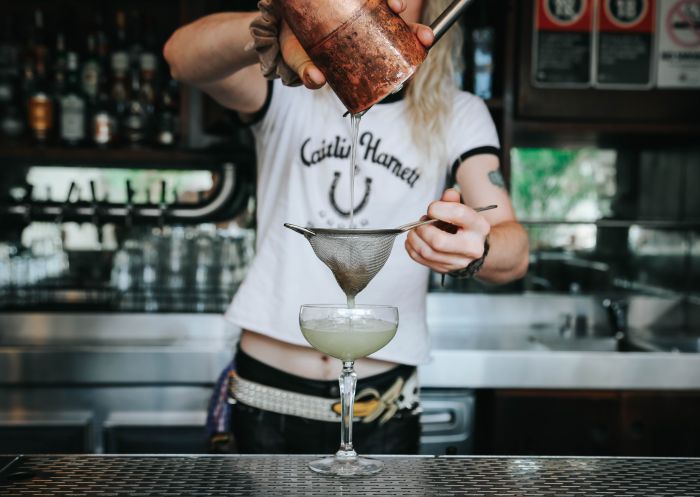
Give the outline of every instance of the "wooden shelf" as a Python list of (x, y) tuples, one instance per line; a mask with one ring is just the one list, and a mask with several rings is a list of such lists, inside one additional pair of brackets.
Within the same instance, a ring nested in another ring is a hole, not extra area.
[(627, 228), (633, 226), (637, 226), (642, 228), (655, 229), (686, 230), (696, 230), (700, 228), (700, 219), (675, 220), (631, 219), (602, 219), (587, 221), (547, 220), (536, 220), (520, 219), (519, 223), (525, 226), (573, 226), (578, 225), (595, 226), (599, 228)]
[(215, 167), (225, 162), (250, 161), (250, 155), (243, 151), (209, 150), (163, 149), (148, 147), (120, 147), (111, 148), (44, 146), (16, 143), (0, 142), (0, 168), (16, 165), (51, 165), (109, 167), (127, 166), (136, 168), (143, 167), (158, 169), (206, 169)]
[(700, 136), (700, 123), (687, 123), (590, 121), (544, 120), (521, 120), (515, 119), (513, 123), (513, 140), (515, 146), (560, 146), (564, 145), (573, 146), (624, 146), (631, 145), (636, 147), (683, 146), (692, 146), (698, 143)]
[(490, 98), (492, 99), (485, 100), (485, 102), (487, 106), (492, 112), (495, 111), (502, 111), (503, 109), (503, 99), (501, 98)]

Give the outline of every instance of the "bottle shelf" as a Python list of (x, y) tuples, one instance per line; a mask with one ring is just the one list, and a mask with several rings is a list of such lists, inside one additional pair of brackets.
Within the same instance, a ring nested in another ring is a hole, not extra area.
[(522, 119), (514, 119), (513, 124), (513, 140), (516, 146), (557, 146), (561, 145), (572, 146), (605, 146), (609, 144), (617, 146), (631, 145), (638, 147), (642, 142), (645, 147), (666, 146), (674, 145), (683, 146), (694, 145), (697, 141), (690, 138), (700, 138), (700, 123), (694, 122), (681, 122), (667, 123), (661, 122), (613, 121), (534, 120)]
[(495, 97), (487, 100), (485, 100), (485, 102), (488, 108), (492, 111), (499, 111), (503, 110), (503, 99), (501, 98)]
[(632, 226), (636, 226), (649, 229), (679, 230), (695, 230), (700, 229), (700, 219), (675, 220), (671, 219), (603, 219), (584, 221), (556, 220), (538, 220), (520, 219), (519, 223), (525, 226), (539, 227), (550, 226), (573, 226), (577, 225), (592, 226), (599, 228), (628, 228)]
[(111, 148), (44, 146), (25, 144), (10, 144), (0, 141), (0, 161), (9, 165), (50, 165), (112, 167), (128, 166), (132, 168), (146, 167), (155, 169), (202, 168), (208, 168), (219, 165), (225, 162), (239, 162), (249, 158), (244, 151), (206, 150), (190, 150), (178, 148), (170, 149), (150, 147), (117, 147)]

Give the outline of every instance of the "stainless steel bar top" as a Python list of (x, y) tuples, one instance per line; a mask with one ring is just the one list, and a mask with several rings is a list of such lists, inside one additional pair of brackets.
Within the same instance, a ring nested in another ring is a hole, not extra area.
[(700, 496), (700, 459), (604, 458), (560, 457), (423, 457), (419, 456), (379, 457), (385, 461), (385, 469), (377, 475), (355, 479), (323, 476), (314, 473), (305, 466), (312, 456), (111, 456), (78, 455), (74, 456), (28, 456), (15, 470), (35, 472), (33, 479), (14, 482), (0, 478), (0, 496), (96, 496), (119, 495), (158, 496), (380, 496), (495, 496), (504, 497), (551, 496), (561, 497), (586, 496), (665, 497)]

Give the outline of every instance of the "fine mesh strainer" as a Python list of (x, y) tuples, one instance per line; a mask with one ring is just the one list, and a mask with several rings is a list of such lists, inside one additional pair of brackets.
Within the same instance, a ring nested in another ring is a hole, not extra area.
[[(392, 250), (394, 240), (398, 235), (422, 225), (437, 222), (435, 218), (411, 223), (392, 229), (367, 230), (359, 229), (338, 229), (306, 228), (288, 223), (283, 225), (301, 234), (308, 240), (318, 258), (329, 267), (341, 288), (349, 298), (353, 298), (364, 289), (385, 264)], [(496, 204), (485, 207), (476, 208), (475, 211), (479, 212), (496, 208)]]

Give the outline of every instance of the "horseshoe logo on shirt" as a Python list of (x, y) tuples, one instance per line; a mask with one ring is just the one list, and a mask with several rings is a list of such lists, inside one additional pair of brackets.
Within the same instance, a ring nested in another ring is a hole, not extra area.
[[(335, 171), (334, 177), (329, 194), (330, 202), (337, 213), (346, 218), (350, 216), (350, 211), (345, 211), (340, 208), (335, 198), (336, 187), (341, 176), (341, 172)], [(366, 205), (370, 194), (372, 179), (368, 177), (365, 180), (365, 193), (360, 203), (354, 209), (354, 214), (357, 215)]]

